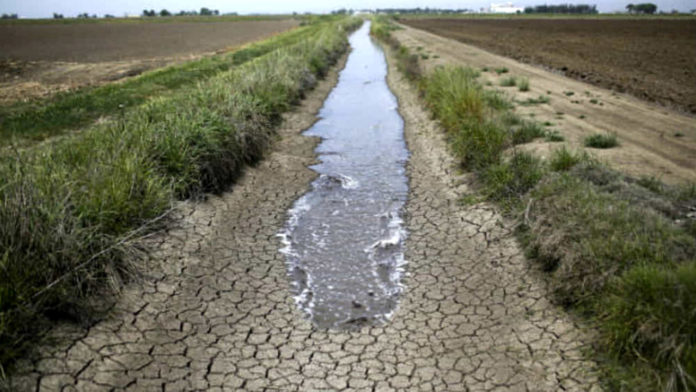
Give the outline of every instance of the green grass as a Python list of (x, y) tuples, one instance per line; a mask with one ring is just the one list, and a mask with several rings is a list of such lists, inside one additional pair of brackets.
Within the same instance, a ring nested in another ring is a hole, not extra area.
[(516, 85), (517, 81), (516, 77), (512, 76), (510, 77), (509, 77), (501, 79), (500, 84), (500, 86), (505, 87), (513, 87)]
[(531, 142), (535, 139), (544, 137), (546, 134), (545, 130), (538, 123), (534, 122), (525, 122), (522, 126), (518, 128), (513, 130), (511, 140), (514, 145), (522, 144)]
[(306, 38), (316, 33), (321, 27), (319, 23), (288, 32), (258, 43), (254, 43), (229, 54), (214, 56), (149, 72), (121, 83), (104, 85), (96, 88), (87, 88), (60, 94), (47, 100), (41, 100), (0, 108), (0, 146), (13, 142), (21, 145), (51, 137), (70, 129), (77, 129), (89, 124), (104, 116), (114, 116), (124, 109), (135, 107), (154, 97), (192, 86), (281, 47)]
[[(583, 153), (557, 149), (546, 163), (527, 153), (509, 153), (514, 132), (507, 132), (521, 124), (519, 117), (510, 113), (510, 105), (489, 106), (476, 81), (476, 72), (466, 67), (439, 68), (415, 81), (421, 90), (424, 102), (444, 129), (453, 152), (463, 165), (476, 173), (484, 198), (498, 202), (511, 217), (520, 221), (518, 236), (527, 253), (547, 274), (554, 300), (598, 327), (599, 337), (593, 353), (603, 372), (605, 385), (609, 390), (646, 391), (666, 390), (683, 391), (696, 389), (696, 259), (696, 222), (685, 218), (696, 201), (696, 184), (676, 188), (662, 184), (656, 179), (633, 179), (609, 169)], [(557, 133), (547, 132), (546, 138), (562, 138)], [(465, 202), (474, 203), (479, 200), (472, 195)]]
[(549, 161), (549, 168), (554, 171), (568, 171), (573, 167), (581, 162), (585, 161), (589, 161), (589, 157), (586, 153), (582, 153), (578, 152), (574, 153), (568, 150), (563, 146), (562, 148), (558, 149), (553, 152)]
[(550, 131), (546, 132), (545, 137), (544, 135), (546, 141), (549, 142), (561, 142), (565, 140), (564, 136), (559, 133), (558, 131), (554, 130), (555, 131)]
[(498, 67), (500, 68), (495, 68), (495, 70), (494, 71), (499, 75), (506, 73), (510, 72), (509, 71), (507, 67)]
[(534, 156), (528, 153), (515, 153), (512, 158), (489, 166), (482, 172), (482, 179), (484, 187), (484, 191), (488, 199), (500, 202), (504, 208), (509, 209), (518, 205), (522, 202), (520, 196), (526, 193), (536, 185), (543, 176), (546, 169), (540, 160)]
[(346, 19), (339, 22), (324, 24), (310, 36), (288, 44), (186, 89), (154, 99), (130, 111), (119, 121), (96, 124), (78, 134), (0, 156), (0, 261), (0, 363), (5, 367), (24, 351), (41, 330), (55, 318), (75, 318), (81, 315), (85, 299), (105, 288), (112, 279), (128, 269), (124, 256), (133, 250), (125, 240), (153, 229), (151, 222), (166, 212), (177, 199), (196, 196), (203, 192), (224, 190), (235, 180), (246, 166), (259, 160), (272, 140), (282, 114), (296, 104), (347, 48), (347, 31), (360, 23), (355, 19)]
[(531, 106), (543, 104), (546, 104), (550, 102), (550, 98), (544, 95), (540, 95), (536, 98), (528, 98), (527, 100), (523, 101), (518, 101), (517, 103), (523, 106)]
[(619, 145), (616, 134), (612, 133), (605, 133), (603, 134), (597, 133), (592, 135), (588, 136), (584, 139), (584, 144), (586, 147), (602, 149), (606, 149), (615, 147)]
[(517, 81), (518, 90), (522, 92), (526, 92), (529, 91), (530, 87), (529, 86), (529, 79), (525, 77), (519, 77)]

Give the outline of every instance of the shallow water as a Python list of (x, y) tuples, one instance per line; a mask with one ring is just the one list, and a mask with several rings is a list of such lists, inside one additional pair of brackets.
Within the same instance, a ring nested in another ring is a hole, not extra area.
[(405, 233), (399, 213), (407, 197), (408, 187), (405, 169), (408, 153), (403, 134), (403, 122), (397, 111), (397, 101), (386, 84), (387, 65), (381, 48), (373, 43), (369, 35), (369, 21), (349, 37), (352, 51), (335, 87), (321, 109), (318, 122), (304, 134), (323, 138), (316, 150), (321, 163), (310, 167), (321, 175), (312, 183), (312, 189), (294, 203), (285, 230), (280, 234), (286, 246), (281, 250), (286, 256), (289, 274), (295, 290), (296, 303), (319, 328), (352, 328), (386, 321), (394, 311), (402, 288), (400, 284), (404, 264), (403, 245)]

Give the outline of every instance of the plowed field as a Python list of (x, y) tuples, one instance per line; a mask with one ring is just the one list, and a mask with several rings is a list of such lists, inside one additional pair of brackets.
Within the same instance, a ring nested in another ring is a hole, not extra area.
[(696, 19), (677, 20), (671, 19), (628, 20), (604, 19), (492, 19), (476, 20), (460, 19), (404, 19), (402, 23), (488, 50), (495, 53), (525, 62), (549, 67), (586, 82), (612, 89), (692, 113), (696, 112)]

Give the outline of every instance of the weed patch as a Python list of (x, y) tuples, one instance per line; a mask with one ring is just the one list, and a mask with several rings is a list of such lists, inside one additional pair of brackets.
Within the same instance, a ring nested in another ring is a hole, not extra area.
[(517, 83), (517, 79), (514, 77), (507, 77), (509, 78), (505, 78), (500, 81), (500, 86), (505, 87), (514, 87), (516, 84)]
[(495, 71), (498, 75), (504, 74), (509, 72), (508, 68), (506, 67), (499, 67), (501, 68), (496, 68)]
[(512, 143), (515, 145), (522, 144), (530, 142), (534, 139), (544, 137), (546, 133), (542, 127), (538, 123), (532, 122), (525, 122), (522, 126), (514, 130), (512, 134)]
[(549, 164), (550, 169), (554, 171), (567, 171), (579, 163), (583, 161), (588, 161), (589, 159), (587, 154), (578, 152), (574, 153), (566, 149), (565, 145), (564, 147), (558, 149), (553, 152), (550, 159)]
[(529, 91), (530, 87), (529, 83), (529, 79), (525, 77), (519, 77), (517, 81), (518, 90), (522, 92), (525, 92)]
[(584, 145), (587, 147), (603, 149), (606, 149), (618, 146), (618, 142), (616, 134), (610, 133), (601, 134), (597, 133), (589, 136), (584, 139)]
[(530, 106), (542, 104), (546, 104), (550, 102), (550, 98), (548, 96), (540, 95), (536, 98), (528, 98), (527, 100), (523, 101), (518, 101), (517, 103), (523, 106)]

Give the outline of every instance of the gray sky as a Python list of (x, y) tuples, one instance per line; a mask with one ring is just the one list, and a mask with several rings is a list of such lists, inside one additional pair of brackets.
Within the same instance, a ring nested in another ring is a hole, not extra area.
[[(16, 13), (21, 17), (50, 17), (54, 11), (71, 17), (83, 12), (100, 15), (111, 14), (122, 17), (124, 13), (140, 14), (143, 9), (154, 9), (158, 11), (164, 8), (173, 11), (199, 9), (203, 7), (219, 9), (221, 13), (236, 12), (241, 14), (256, 13), (289, 13), (294, 11), (301, 12), (326, 12), (341, 8), (407, 8), (420, 7), (443, 8), (463, 8), (476, 9), (489, 6), (490, 2), (494, 3), (511, 1), (518, 6), (546, 4), (577, 3), (596, 4), (600, 12), (610, 12), (624, 10), (627, 3), (647, 2), (651, 0), (604, 0), (598, 1), (579, 0), (575, 1), (561, 0), (556, 1), (544, 0), (474, 0), (462, 1), (432, 0), (335, 0), (313, 1), (305, 0), (293, 1), (271, 0), (238, 1), (228, 0), (111, 0), (107, 1), (93, 0), (0, 0), (0, 13)], [(652, 0), (658, 6), (658, 10), (667, 11), (674, 9), (685, 11), (696, 8), (696, 2), (692, 0)]]

